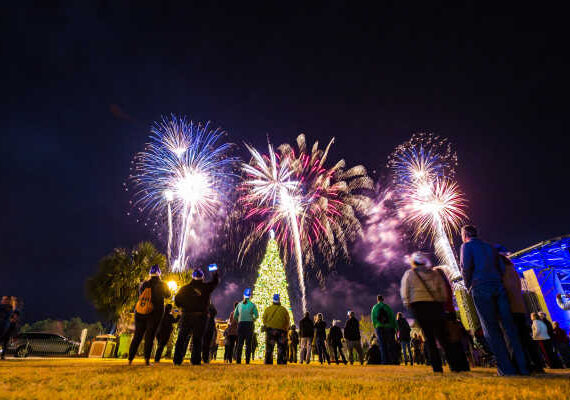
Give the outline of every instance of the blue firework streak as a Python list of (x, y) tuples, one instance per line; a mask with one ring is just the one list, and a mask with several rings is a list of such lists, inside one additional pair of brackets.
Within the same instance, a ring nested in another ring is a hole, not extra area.
[(185, 270), (188, 234), (193, 222), (200, 218), (212, 216), (222, 207), (226, 192), (230, 187), (233, 175), (231, 169), (237, 159), (229, 156), (232, 144), (220, 142), (225, 133), (221, 128), (211, 129), (209, 123), (194, 123), (186, 118), (173, 116), (154, 123), (151, 129), (150, 142), (145, 146), (145, 150), (136, 155), (134, 171), (131, 177), (135, 189), (134, 205), (140, 211), (155, 217), (159, 220), (164, 219), (168, 220), (169, 234), (168, 254), (170, 258), (173, 239), (177, 239), (177, 255), (172, 265), (173, 270)]

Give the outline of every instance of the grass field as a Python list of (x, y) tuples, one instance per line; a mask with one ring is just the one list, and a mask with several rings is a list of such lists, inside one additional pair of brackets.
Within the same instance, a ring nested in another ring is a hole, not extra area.
[(570, 397), (570, 372), (551, 372), (543, 376), (523, 378), (503, 378), (495, 376), (495, 370), (477, 369), (472, 372), (458, 375), (446, 372), (443, 376), (436, 376), (425, 366), (404, 367), (392, 366), (321, 366), (317, 364), (278, 366), (265, 366), (261, 364), (243, 365), (226, 365), (218, 363), (193, 367), (188, 364), (175, 368), (170, 361), (147, 367), (138, 359), (131, 368), (122, 360), (68, 359), (34, 360), (14, 360), (0, 362), (0, 399), (178, 399), (305, 399), (335, 400), (348, 398), (369, 399), (475, 399), (479, 400), (502, 399), (566, 399)]

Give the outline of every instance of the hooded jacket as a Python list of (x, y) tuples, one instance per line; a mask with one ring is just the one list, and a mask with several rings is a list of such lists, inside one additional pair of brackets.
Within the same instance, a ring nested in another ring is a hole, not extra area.
[[(447, 298), (447, 289), (440, 273), (430, 268), (422, 266), (413, 267), (405, 272), (402, 278), (401, 285), (401, 295), (403, 303), (407, 307), (416, 302), (437, 302), (444, 303)], [(420, 277), (423, 279), (424, 285)], [(426, 285), (430, 290), (426, 289)]]
[(210, 296), (219, 283), (219, 277), (216, 271), (211, 282), (205, 282), (202, 280), (197, 280), (193, 279), (190, 283), (181, 288), (175, 298), (175, 304), (183, 310), (183, 312), (197, 312), (206, 313), (210, 303)]
[(310, 317), (305, 317), (300, 320), (299, 325), (299, 333), (301, 338), (312, 338), (314, 335), (314, 323)]
[(279, 303), (273, 303), (272, 305), (266, 308), (264, 312), (262, 317), (263, 325), (267, 328), (276, 329), (285, 331), (289, 330), (290, 320), (289, 314), (286, 308)]
[[(397, 329), (397, 325), (396, 321), (395, 316), (391, 308), (386, 304), (382, 302), (378, 302), (372, 309), (371, 314), (371, 319), (373, 323), (374, 328), (388, 328)], [(387, 314), (388, 320), (387, 322), (381, 322), (380, 319), (381, 310)]]
[(164, 299), (169, 297), (171, 295), (168, 287), (165, 282), (161, 280), (158, 276), (152, 276), (150, 279), (142, 283), (139, 289), (139, 294), (142, 294), (145, 289), (151, 288), (151, 296), (152, 310), (152, 314), (157, 314), (162, 315), (164, 311)]

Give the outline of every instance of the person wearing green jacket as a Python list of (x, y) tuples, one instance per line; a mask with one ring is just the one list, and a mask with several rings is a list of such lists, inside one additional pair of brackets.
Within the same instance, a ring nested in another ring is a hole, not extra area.
[(246, 350), (245, 351), (245, 358), (246, 364), (249, 364), (252, 350), (252, 339), (254, 328), (254, 322), (259, 316), (256, 305), (250, 301), (251, 293), (251, 289), (247, 288), (244, 292), (244, 299), (236, 307), (233, 314), (236, 321), (238, 321), (238, 337), (237, 348), (236, 363), (241, 364), (242, 351), (245, 343)]
[(371, 317), (380, 349), (382, 364), (387, 364), (397, 362), (392, 355), (395, 344), (395, 335), (397, 328), (397, 324), (394, 313), (390, 307), (385, 303), (382, 295), (377, 295), (377, 302), (373, 307), (371, 313)]
[(285, 307), (281, 305), (279, 294), (274, 294), (273, 299), (273, 304), (265, 309), (262, 319), (266, 335), (266, 343), (265, 364), (273, 364), (273, 351), (276, 344), (278, 349), (277, 360), (277, 364), (287, 364), (287, 359), (286, 355), (287, 351), (287, 331), (290, 325), (290, 320), (289, 313)]

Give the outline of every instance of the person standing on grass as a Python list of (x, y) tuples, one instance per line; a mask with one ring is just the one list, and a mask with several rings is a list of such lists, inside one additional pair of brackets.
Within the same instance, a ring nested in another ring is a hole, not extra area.
[(18, 328), (20, 313), (18, 310), (14, 310), (10, 315), (7, 326), (2, 336), (0, 336), (0, 342), (2, 345), (2, 352), (1, 359), (4, 360), (6, 355), (7, 350), (10, 339), (15, 336), (18, 332)]
[(329, 331), (329, 342), (331, 346), (331, 352), (337, 365), (339, 364), (339, 352), (343, 362), (346, 366), (347, 362), (344, 354), (342, 349), (342, 345), (343, 333), (341, 329), (338, 325), (340, 321), (333, 320), (332, 326)]
[(192, 274), (192, 278), (191, 282), (181, 288), (175, 298), (175, 304), (182, 309), (182, 315), (179, 324), (179, 330), (173, 360), (174, 365), (181, 365), (188, 348), (191, 334), (192, 335), (191, 364), (200, 366), (202, 357), (202, 343), (208, 317), (208, 308), (210, 304), (210, 296), (217, 286), (219, 282), (219, 278), (218, 271), (214, 271), (211, 282), (204, 282), (204, 272), (200, 269), (195, 269)]
[(398, 331), (398, 337), (402, 350), (405, 364), (406, 366), (409, 360), (411, 366), (413, 366), (413, 358), (411, 348), (411, 339), (410, 335), (411, 333), (411, 329), (406, 319), (400, 311), (397, 315)]
[(214, 338), (216, 333), (215, 320), (216, 314), (217, 316), (217, 311), (214, 305), (211, 302), (208, 308), (207, 316), (208, 316), (205, 330), (203, 338), (202, 349), (202, 361), (205, 363), (209, 363), (212, 344)]
[(156, 333), (164, 312), (164, 299), (170, 297), (170, 292), (165, 282), (160, 279), (161, 271), (158, 265), (153, 265), (149, 270), (150, 279), (146, 281), (140, 286), (139, 293), (140, 295), (135, 307), (135, 330), (133, 338), (130, 345), (128, 361), (131, 366), (143, 336), (145, 341), (144, 346), (144, 355), (146, 366), (150, 365), (150, 359)]
[(323, 319), (323, 314), (318, 312), (316, 319), (315, 326), (314, 324), (315, 330), (314, 338), (315, 340), (315, 345), (319, 360), (321, 366), (325, 360), (330, 366), (330, 358), (326, 348), (326, 328), (327, 324)]
[(354, 359), (354, 351), (356, 351), (358, 355), (358, 360), (362, 366), (364, 362), (364, 356), (363, 349), (361, 344), (361, 340), (360, 327), (358, 319), (356, 319), (354, 311), (348, 311), (348, 318), (345, 324), (344, 331), (344, 336), (347, 343), (348, 357), (350, 364), (353, 365)]
[(503, 245), (495, 245), (495, 248), (504, 264), (505, 270), (502, 279), (503, 284), (506, 290), (513, 319), (517, 330), (518, 336), (525, 354), (529, 368), (532, 372), (539, 373), (543, 373), (543, 362), (537, 344), (532, 338), (532, 334), (529, 317), (522, 293), (521, 279), (515, 269), (513, 262), (508, 258), (509, 252)]
[(172, 313), (172, 304), (167, 304), (156, 335), (157, 341), (157, 346), (155, 354), (155, 363), (159, 363), (162, 356), (163, 351), (167, 344), (170, 339), (171, 334), (173, 330), (173, 325), (179, 321), (180, 317), (175, 317)]
[(548, 334), (550, 338), (549, 345), (550, 345), (553, 357), (552, 358), (552, 363), (550, 368), (558, 369), (562, 368), (562, 364), (556, 352), (553, 339), (554, 337), (554, 328), (547, 316), (546, 313), (541, 311), (542, 312), (538, 312), (539, 319), (546, 325)]
[(404, 306), (409, 309), (420, 326), (425, 336), (424, 354), (428, 349), (429, 361), (434, 372), (443, 373), (441, 356), (437, 347), (436, 340), (445, 348), (446, 342), (444, 315), (444, 303), (446, 299), (446, 290), (445, 283), (440, 273), (432, 269), (430, 260), (420, 252), (415, 252), (410, 259), (411, 268), (404, 273), (401, 283), (401, 295)]
[(376, 335), (381, 354), (382, 362), (384, 365), (393, 362), (391, 354), (395, 345), (395, 332), (397, 328), (397, 324), (392, 309), (388, 305), (384, 303), (384, 299), (382, 295), (377, 295), (377, 302), (372, 309), (371, 314), (371, 319), (376, 332)]
[(258, 319), (259, 315), (256, 305), (250, 301), (251, 295), (251, 289), (248, 288), (244, 290), (242, 302), (238, 303), (234, 311), (234, 317), (238, 323), (238, 335), (236, 361), (237, 364), (241, 364), (242, 354), (243, 348), (245, 343), (245, 363), (249, 365), (252, 352), (252, 338), (254, 331), (254, 322)]
[(570, 341), (564, 330), (560, 327), (558, 322), (553, 322), (553, 335), (552, 339), (556, 352), (560, 355), (561, 361), (565, 364), (566, 368), (570, 368)]
[[(505, 272), (505, 265), (498, 253), (491, 245), (479, 239), (477, 229), (473, 226), (468, 225), (463, 227), (461, 232), (463, 243), (461, 247), (460, 258), (461, 269), (465, 285), (471, 294), (482, 326), (485, 338), (496, 358), (498, 375), (529, 375), (526, 359), (511, 312), (507, 292), (501, 280)], [(510, 349), (513, 354), (508, 354)], [(510, 343), (508, 347), (506, 340)]]
[(234, 312), (239, 302), (235, 302), (232, 310), (227, 321), (228, 325), (227, 329), (224, 333), (226, 343), (226, 355), (225, 360), (231, 364), (233, 359), (235, 359), (234, 355), (237, 342), (238, 323), (234, 316)]
[(265, 309), (262, 318), (266, 336), (265, 364), (273, 364), (273, 351), (276, 344), (278, 349), (277, 360), (277, 364), (286, 364), (287, 360), (286, 356), (287, 350), (287, 333), (290, 323), (289, 313), (285, 307), (281, 305), (279, 294), (273, 294), (273, 304)]
[(309, 312), (305, 312), (304, 317), (299, 321), (300, 326), (299, 329), (301, 350), (300, 355), (300, 361), (301, 365), (305, 360), (308, 365), (311, 360), (311, 353), (312, 343), (314, 335), (314, 323), (310, 316)]
[(288, 334), (289, 356), (289, 362), (292, 363), (297, 363), (297, 355), (299, 340), (299, 336), (295, 325), (293, 324), (290, 328)]
[(546, 324), (542, 321), (537, 313), (531, 313), (532, 325), (533, 339), (537, 342), (547, 365), (552, 368), (554, 364), (553, 360), (554, 358), (554, 354), (552, 348), (552, 344), (550, 335), (548, 334), (548, 330)]

